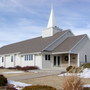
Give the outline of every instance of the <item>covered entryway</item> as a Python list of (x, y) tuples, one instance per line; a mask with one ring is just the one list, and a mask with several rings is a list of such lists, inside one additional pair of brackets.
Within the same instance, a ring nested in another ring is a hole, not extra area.
[(58, 67), (60, 66), (63, 67), (67, 67), (71, 65), (73, 66), (77, 66), (78, 64), (78, 54), (70, 53), (65, 53), (61, 54), (56, 54), (58, 55), (54, 54), (53, 57), (54, 55), (53, 62), (53, 66), (56, 67), (54, 66)]

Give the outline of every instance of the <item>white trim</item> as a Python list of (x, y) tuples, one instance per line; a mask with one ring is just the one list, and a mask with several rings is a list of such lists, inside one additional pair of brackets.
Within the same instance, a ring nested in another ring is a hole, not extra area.
[(33, 54), (41, 54), (41, 52), (36, 52), (34, 53), (24, 53), (19, 55), (22, 55)]
[(80, 57), (78, 53), (77, 57), (78, 55), (77, 60), (77, 65), (79, 68), (80, 64)]
[(74, 54), (78, 54), (74, 52), (66, 51), (68, 52), (55, 52), (51, 54), (67, 54), (69, 53)]
[(7, 55), (16, 54), (20, 54), (20, 52), (15, 52), (17, 53), (14, 53), (2, 54), (0, 56)]
[(68, 55), (68, 66), (70, 66), (71, 56), (69, 52)]
[(80, 41), (76, 43), (78, 44), (76, 44), (72, 47), (70, 51), (72, 51), (83, 39), (88, 35), (85, 34), (83, 38), (80, 40), (78, 40)]
[(67, 30), (69, 31), (67, 31), (62, 35), (51, 43), (42, 50), (43, 51), (47, 49), (48, 48), (58, 40), (63, 37), (66, 33), (70, 32), (72, 31)]
[(51, 53), (54, 54), (66, 54), (70, 52), (54, 52), (56, 53)]

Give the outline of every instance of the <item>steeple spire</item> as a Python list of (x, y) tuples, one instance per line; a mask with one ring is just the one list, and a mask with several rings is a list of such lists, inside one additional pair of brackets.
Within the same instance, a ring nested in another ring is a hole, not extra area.
[(53, 5), (51, 5), (51, 11), (48, 23), (47, 28), (54, 27), (56, 26), (56, 22), (54, 14)]
[(50, 16), (47, 27), (46, 29), (42, 31), (42, 36), (43, 38), (52, 36), (58, 32), (63, 31), (58, 27), (57, 27), (54, 14), (53, 5), (51, 7), (51, 11)]

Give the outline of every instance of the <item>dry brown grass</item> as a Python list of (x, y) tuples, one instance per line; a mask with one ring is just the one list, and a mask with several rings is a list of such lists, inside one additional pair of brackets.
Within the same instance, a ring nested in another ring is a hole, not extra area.
[(36, 85), (32, 86), (27, 86), (21, 90), (56, 90), (56, 88), (50, 86), (44, 85)]
[(2, 74), (6, 77), (8, 78), (9, 77), (21, 76), (28, 75), (33, 75), (36, 74), (32, 72), (28, 72), (18, 73), (10, 73), (8, 74), (4, 72), (10, 72), (19, 71), (21, 70), (16, 70), (4, 69), (0, 69), (0, 74)]
[[(67, 77), (65, 77), (55, 75), (49, 76), (37, 78), (29, 79), (21, 80), (17, 80), (24, 83), (26, 83), (34, 85), (48, 85), (54, 87), (58, 90), (62, 90), (61, 87), (62, 87), (62, 83), (65, 81), (63, 80)], [(88, 84), (86, 85), (90, 84), (90, 78), (85, 79), (87, 78), (82, 79), (82, 81), (86, 84), (84, 85)]]
[(83, 86), (84, 84), (81, 79), (82, 78), (80, 78), (76, 76), (70, 76), (66, 77), (63, 83), (62, 88), (64, 90), (83, 90)]

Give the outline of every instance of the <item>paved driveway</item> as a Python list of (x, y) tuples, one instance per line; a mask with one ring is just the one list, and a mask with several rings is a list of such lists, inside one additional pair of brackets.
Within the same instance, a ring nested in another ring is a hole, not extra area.
[(15, 76), (17, 77), (13, 76), (15, 77), (8, 77), (8, 80), (17, 80), (15, 81), (19, 80), (23, 80), (27, 79), (38, 78), (52, 75), (57, 75), (61, 73), (61, 72), (66, 70), (63, 69), (59, 70), (34, 70), (30, 72), (34, 72), (34, 74), (26, 75)]

